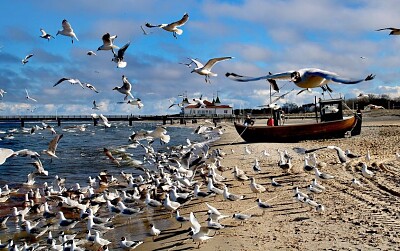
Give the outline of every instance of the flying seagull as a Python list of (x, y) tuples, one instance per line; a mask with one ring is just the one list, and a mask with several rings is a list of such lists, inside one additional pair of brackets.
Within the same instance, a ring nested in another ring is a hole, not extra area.
[(3, 98), (5, 93), (8, 93), (2, 89), (0, 89), (0, 94), (1, 98)]
[(56, 35), (60, 34), (62, 35), (71, 37), (72, 44), (74, 42), (73, 38), (74, 38), (78, 41), (79, 41), (70, 24), (65, 18), (62, 22), (62, 30), (58, 30), (57, 34)]
[(301, 88), (309, 88), (326, 87), (330, 80), (331, 81), (343, 84), (356, 84), (364, 81), (368, 81), (374, 79), (375, 75), (371, 74), (363, 79), (358, 79), (354, 80), (342, 78), (336, 73), (323, 70), (315, 68), (305, 68), (300, 70), (283, 72), (275, 74), (258, 77), (251, 77), (243, 76), (233, 73), (226, 73), (226, 77), (236, 81), (243, 82), (257, 81), (263, 79), (286, 80), (292, 81), (296, 85)]
[(27, 100), (31, 100), (35, 102), (37, 102), (37, 100), (29, 96), (29, 94), (27, 90), (28, 89), (25, 89), (26, 93), (26, 98)]
[(97, 93), (99, 93), (96, 88), (92, 85), (88, 83), (85, 83), (85, 86), (89, 89)]
[(129, 47), (130, 43), (129, 41), (128, 43), (124, 45), (124, 46), (119, 49), (117, 53), (114, 53), (114, 59), (113, 57), (112, 61), (117, 63), (117, 68), (122, 68), (126, 67), (127, 63), (124, 60), (124, 54), (127, 48)]
[(59, 142), (63, 136), (63, 134), (57, 134), (50, 142), (47, 150), (43, 150), (43, 152), (52, 157), (58, 158), (55, 152), (57, 148)]
[(131, 84), (125, 76), (125, 75), (122, 76), (123, 86), (121, 87), (114, 87), (113, 90), (117, 90), (119, 92), (123, 94), (125, 94), (124, 100), (127, 100), (129, 95), (132, 99), (134, 99), (133, 95), (131, 93)]
[(158, 27), (170, 32), (173, 32), (173, 36), (176, 38), (177, 38), (176, 34), (180, 35), (184, 32), (183, 31), (182, 29), (178, 29), (178, 27), (182, 26), (188, 21), (189, 17), (190, 16), (186, 13), (185, 13), (182, 18), (178, 21), (167, 24), (152, 25), (149, 23), (145, 23), (146, 27), (151, 28)]
[(98, 55), (93, 51), (91, 50), (86, 53), (86, 54), (90, 56), (94, 55), (94, 56)]
[(93, 105), (92, 109), (97, 110), (99, 110), (100, 105), (97, 105), (95, 100), (93, 101)]
[(196, 68), (194, 68), (191, 72), (191, 73), (195, 72), (199, 74), (200, 75), (204, 75), (205, 77), (205, 82), (208, 83), (206, 82), (210, 83), (210, 76), (211, 76), (215, 77), (218, 74), (211, 72), (212, 67), (217, 63), (225, 60), (231, 59), (234, 57), (220, 57), (218, 58), (213, 58), (207, 61), (208, 62), (204, 65), (200, 62), (195, 59), (189, 59), (196, 64)]
[(144, 108), (144, 104), (142, 103), (140, 98), (137, 98), (133, 100), (129, 100), (126, 102), (127, 101), (121, 102), (116, 102), (119, 104), (129, 104), (135, 106), (137, 106), (140, 110), (143, 106)]
[(400, 35), (400, 29), (398, 28), (388, 27), (390, 28), (383, 28), (375, 30), (377, 31), (388, 30), (392, 31), (388, 34), (391, 35)]
[(108, 33), (107, 33), (102, 36), (103, 45), (102, 45), (99, 47), (98, 47), (97, 51), (102, 50), (111, 50), (115, 55), (114, 50), (115, 49), (119, 49), (119, 47), (113, 44), (114, 41), (117, 36), (117, 35), (112, 36)]
[(28, 62), (30, 62), (27, 60), (33, 56), (35, 55), (33, 54), (29, 54), (27, 55), (26, 55), (24, 59), (21, 60), (22, 64), (24, 65)]
[(45, 30), (41, 28), (40, 30), (42, 34), (43, 35), (40, 35), (41, 38), (46, 39), (47, 39), (49, 42), (51, 38), (55, 39), (55, 37), (50, 34), (46, 33), (46, 32)]
[(71, 84), (79, 84), (84, 90), (84, 87), (80, 80), (78, 79), (68, 78), (64, 77), (57, 81), (58, 82), (54, 84), (53, 87), (54, 87), (63, 82), (63, 81), (67, 81)]

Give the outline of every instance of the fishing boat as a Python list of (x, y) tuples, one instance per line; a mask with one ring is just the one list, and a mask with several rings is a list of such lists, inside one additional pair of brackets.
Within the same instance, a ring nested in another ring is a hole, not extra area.
[(361, 114), (356, 113), (352, 116), (347, 117), (343, 117), (343, 99), (333, 99), (329, 100), (320, 100), (319, 104), (320, 121), (314, 123), (292, 124), (275, 126), (261, 125), (252, 125), (246, 126), (235, 122), (235, 128), (244, 141), (249, 143), (264, 142), (297, 142), (307, 140), (313, 140), (335, 138), (340, 138), (358, 135), (361, 133), (361, 128), (362, 118)]

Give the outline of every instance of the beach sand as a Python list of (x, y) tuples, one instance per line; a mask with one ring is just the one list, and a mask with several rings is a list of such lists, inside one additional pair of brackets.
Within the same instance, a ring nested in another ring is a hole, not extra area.
[[(230, 170), (223, 173), (226, 178), (224, 182), (232, 193), (246, 195), (243, 200), (231, 202), (224, 201), (222, 195), (202, 200), (195, 199), (180, 208), (181, 215), (188, 216), (192, 211), (202, 226), (206, 226), (207, 210), (206, 202), (215, 207), (223, 214), (231, 217), (221, 220), (225, 228), (216, 232), (212, 230), (213, 238), (201, 244), (200, 250), (379, 250), (398, 250), (400, 246), (400, 178), (399, 173), (400, 161), (396, 159), (395, 153), (400, 150), (400, 120), (397, 114), (379, 113), (364, 114), (364, 118), (361, 135), (349, 138), (301, 142), (297, 143), (258, 143), (248, 144), (239, 137), (231, 123), (221, 123), (225, 131), (220, 140), (213, 144), (212, 149), (220, 148), (226, 154), (221, 161), (221, 165), (232, 168), (236, 166), (255, 178), (256, 182), (265, 186), (267, 191), (259, 195), (252, 193), (249, 186), (249, 181), (242, 183), (234, 179)], [(333, 180), (318, 182), (327, 188), (324, 192), (314, 196), (314, 200), (325, 206), (325, 212), (319, 215), (314, 208), (295, 201), (292, 189), (296, 186), (303, 192), (307, 192), (306, 188), (315, 176), (313, 172), (307, 172), (303, 170), (304, 156), (293, 151), (293, 147), (313, 148), (334, 145), (361, 155), (360, 158), (350, 160), (344, 165), (340, 164), (336, 152), (329, 149), (317, 151), (318, 161), (326, 163), (320, 170), (335, 176)], [(182, 229), (177, 221), (167, 229), (162, 229), (161, 235), (153, 242), (149, 236), (137, 250), (185, 250), (196, 249), (198, 243), (192, 241), (186, 230), (190, 227), (190, 223), (184, 223)], [(279, 168), (277, 164), (279, 157), (276, 149), (287, 150), (292, 157), (293, 166), (291, 172), (287, 173)], [(360, 162), (365, 160), (368, 149), (372, 158), (368, 166), (375, 174), (373, 178), (364, 178), (361, 173)], [(233, 214), (239, 212), (252, 215), (243, 225), (231, 218)], [(273, 207), (266, 210), (264, 216), (254, 200), (258, 198), (267, 202)], [(260, 161), (261, 173), (256, 173), (251, 169), (256, 158)], [(354, 176), (364, 185), (361, 187), (351, 187), (351, 181)], [(273, 177), (284, 186), (274, 188), (270, 182)], [(252, 152), (249, 156), (244, 154), (246, 144)], [(267, 150), (270, 156), (261, 156), (262, 150)], [(207, 189), (205, 183), (201, 190)], [(201, 180), (196, 175), (196, 180)]]

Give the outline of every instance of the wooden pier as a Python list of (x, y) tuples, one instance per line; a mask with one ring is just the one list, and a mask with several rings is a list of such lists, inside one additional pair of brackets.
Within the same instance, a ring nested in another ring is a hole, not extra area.
[[(206, 119), (210, 120), (214, 123), (217, 123), (223, 120), (229, 120), (233, 122), (234, 116), (230, 115), (218, 116), (187, 116), (177, 114), (173, 115), (103, 115), (110, 121), (127, 121), (131, 127), (135, 121), (161, 121), (165, 126), (167, 123), (172, 124), (177, 123), (182, 124), (186, 124), (187, 122), (196, 123), (200, 120), (204, 120)], [(22, 128), (25, 126), (25, 122), (39, 122), (43, 121), (47, 123), (50, 122), (56, 122), (58, 126), (61, 126), (62, 121), (70, 121), (83, 122), (88, 121), (92, 122), (96, 126), (99, 120), (99, 118), (94, 119), (91, 115), (57, 115), (59, 116), (51, 115), (14, 115), (12, 116), (0, 116), (0, 122), (19, 122)]]

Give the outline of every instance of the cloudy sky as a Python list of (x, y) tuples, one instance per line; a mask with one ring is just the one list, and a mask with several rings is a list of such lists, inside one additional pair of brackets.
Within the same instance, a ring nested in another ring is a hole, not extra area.
[[(0, 1), (0, 19), (0, 88), (7, 92), (0, 101), (0, 115), (21, 114), (91, 114), (93, 99), (100, 106), (100, 114), (165, 114), (178, 112), (177, 108), (167, 109), (171, 99), (177, 103), (182, 99), (177, 96), (186, 92), (190, 100), (201, 96), (210, 100), (218, 94), (223, 103), (239, 107), (251, 108), (269, 103), (269, 87), (266, 81), (242, 83), (227, 79), (223, 74), (230, 72), (253, 76), (311, 67), (332, 71), (346, 78), (363, 78), (372, 73), (377, 74), (374, 80), (350, 86), (331, 84), (333, 97), (355, 98), (359, 93), (374, 94), (388, 94), (395, 98), (400, 96), (400, 36), (389, 36), (389, 31), (374, 31), (379, 28), (400, 27), (400, 6), (396, 0), (357, 0), (351, 1), (329, 0), (271, 0), (267, 1), (251, 0), (169, 0), (124, 0), (108, 1), (88, 0), (54, 1), (50, 0), (32, 1)], [(116, 68), (111, 51), (98, 51), (96, 56), (85, 55), (88, 50), (95, 51), (102, 43), (101, 36), (107, 32), (118, 36), (114, 43), (121, 47), (130, 40), (131, 44), (126, 53), (127, 68), (122, 69)], [(204, 64), (209, 58), (231, 56), (235, 59), (217, 63), (212, 70), (219, 75), (211, 78), (211, 84), (205, 83), (204, 77), (194, 73), (182, 63), (188, 63), (188, 57), (196, 58)], [(147, 29), (148, 35), (144, 35), (140, 27), (147, 22), (154, 24), (168, 23), (179, 20), (186, 11), (189, 15), (189, 20), (182, 28), (184, 32), (176, 40), (170, 32), (157, 28)], [(279, 82), (282, 94), (295, 88), (282, 102), (309, 103), (314, 100), (314, 96), (321, 97), (321, 89), (315, 89), (313, 93), (296, 94), (300, 89), (289, 82)], [(132, 84), (133, 95), (142, 99), (144, 106), (141, 110), (131, 105), (116, 103), (123, 101), (123, 95), (111, 89), (122, 84), (121, 76), (126, 75)], [(95, 86), (101, 93), (97, 93), (66, 83), (52, 87), (62, 77), (78, 78)], [(56, 34), (63, 19), (68, 19), (79, 39), (72, 44), (70, 38)], [(49, 41), (40, 38), (40, 27), (57, 38)], [(24, 66), (20, 60), (30, 53), (35, 54)], [(25, 100), (25, 87), (37, 102)]]

